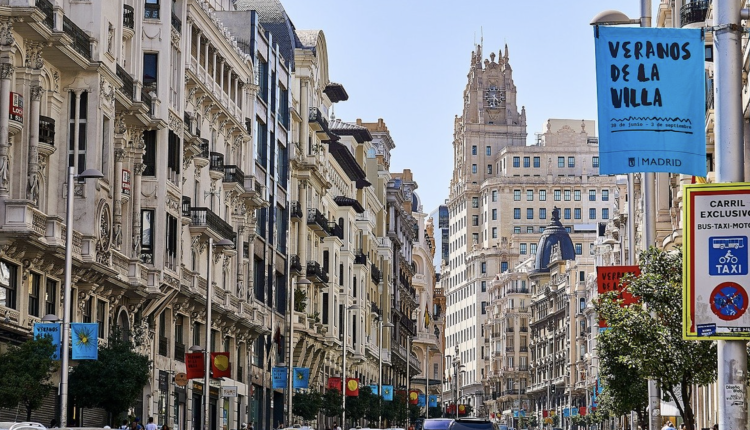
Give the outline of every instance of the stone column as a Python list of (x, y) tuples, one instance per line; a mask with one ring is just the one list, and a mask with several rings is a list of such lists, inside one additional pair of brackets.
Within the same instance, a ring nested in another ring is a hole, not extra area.
[[(219, 82), (221, 90), (224, 91), (224, 85), (223, 87), (224, 81), (224, 70), (225, 62), (223, 58), (219, 58), (218, 61), (220, 64), (220, 71)], [(216, 54), (214, 58), (215, 63), (217, 61)]]
[(133, 213), (132, 250), (133, 248), (132, 258), (135, 259), (140, 260), (140, 230), (141, 226), (140, 222), (141, 202), (141, 181), (143, 172), (145, 171), (146, 165), (142, 163), (135, 163), (134, 170), (133, 188), (131, 197), (132, 201)]
[(206, 38), (205, 43), (206, 41), (205, 46), (204, 67), (205, 69), (207, 76), (208, 74), (208, 70), (209, 52), (209, 48), (210, 46), (208, 41)]
[(212, 56), (212, 61), (213, 69), (212, 78), (215, 83), (217, 81), (216, 77), (217, 71), (217, 53), (216, 49), (213, 49)]
[[(308, 154), (309, 128), (309, 80), (305, 79), (301, 79), (300, 100), (300, 114), (302, 118), (302, 123), (300, 129), (299, 143), (300, 145), (301, 156), (304, 157)], [(303, 213), (303, 217), (306, 217), (306, 213)]]
[(8, 114), (10, 106), (10, 97), (11, 81), (14, 71), (13, 66), (9, 63), (2, 63), (0, 66), (0, 112), (6, 112), (6, 114), (0, 116), (0, 197), (9, 197), (10, 182), (9, 147), (9, 119)]
[(299, 223), (298, 236), (298, 254), (302, 268), (303, 276), (306, 276), (307, 250), (307, 244), (306, 240), (307, 236), (307, 180), (300, 180), (298, 186), (298, 203), (302, 215)]
[(116, 148), (114, 151), (115, 164), (114, 185), (113, 220), (113, 236), (112, 244), (118, 251), (121, 247), (122, 239), (122, 172), (123, 162), (125, 158), (125, 150), (121, 148)]
[(79, 138), (80, 106), (80, 95), (85, 90), (81, 89), (72, 89), (75, 95), (74, 112), (73, 143), (74, 148), (73, 153), (73, 166), (75, 167), (74, 171), (76, 175), (79, 173), (78, 159), (79, 157)]
[[(200, 62), (201, 56), (201, 43), (202, 39), (200, 31), (197, 31), (196, 36), (197, 36), (197, 40), (196, 45), (197, 45), (196, 52), (196, 61), (197, 65), (201, 65), (201, 60)], [(192, 55), (192, 48), (190, 51), (190, 55)]]
[(41, 86), (34, 84), (31, 88), (31, 97), (32, 101), (30, 111), (28, 161), (28, 183), (26, 197), (29, 200), (33, 201), (35, 205), (38, 204), (39, 190), (39, 169), (38, 154), (39, 132), (41, 98), (43, 90)]

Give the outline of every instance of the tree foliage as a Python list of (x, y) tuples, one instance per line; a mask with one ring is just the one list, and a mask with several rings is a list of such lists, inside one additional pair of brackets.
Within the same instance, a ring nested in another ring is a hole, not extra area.
[[(690, 405), (693, 385), (703, 386), (715, 381), (717, 374), (717, 351), (714, 342), (686, 340), (682, 339), (682, 249), (666, 252), (653, 247), (639, 256), (641, 276), (624, 278), (630, 292), (639, 298), (641, 302), (622, 308), (614, 293), (603, 295), (597, 306), (597, 311), (607, 322), (610, 328), (598, 336), (599, 352), (606, 391), (610, 383), (614, 388), (611, 393), (614, 397), (620, 384), (640, 384), (641, 380), (650, 378), (657, 381), (664, 396), (674, 401), (688, 430), (693, 430), (695, 423), (694, 411)], [(622, 380), (627, 374), (632, 379)]]
[[(339, 390), (333, 389), (328, 389), (322, 396), (322, 400), (320, 410), (326, 417), (339, 417), (342, 412), (342, 394)], [(342, 427), (343, 429), (343, 422)]]
[(56, 348), (49, 336), (29, 340), (18, 346), (10, 346), (6, 353), (0, 354), (0, 403), (0, 407), (9, 408), (15, 408), (20, 405), (26, 412), (26, 420), (30, 422), (32, 411), (41, 407), (43, 400), (52, 390), (55, 386), (49, 381), (53, 373), (58, 367), (58, 363), (51, 358)]
[(118, 328), (114, 327), (110, 335), (107, 345), (99, 349), (98, 360), (81, 360), (71, 373), (70, 379), (69, 394), (77, 406), (88, 408), (102, 408), (114, 417), (130, 408), (140, 396), (149, 379), (149, 357), (136, 353), (133, 344), (129, 340), (123, 339)]
[(316, 391), (308, 391), (304, 393), (295, 393), (293, 397), (293, 403), (292, 407), (294, 415), (298, 416), (305, 420), (314, 420), (321, 408), (323, 400), (321, 394)]

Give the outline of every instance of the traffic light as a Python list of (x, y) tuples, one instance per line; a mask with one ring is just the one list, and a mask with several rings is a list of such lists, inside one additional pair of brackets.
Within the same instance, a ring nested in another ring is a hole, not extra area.
[(555, 385), (551, 385), (551, 393), (553, 393), (554, 395), (556, 388), (556, 386)]

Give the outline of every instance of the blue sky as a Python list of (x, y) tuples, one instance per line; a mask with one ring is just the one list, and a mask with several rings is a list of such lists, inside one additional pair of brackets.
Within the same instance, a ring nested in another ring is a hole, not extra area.
[[(570, 0), (566, 1), (486, 0), (469, 0), (449, 2), (420, 0), (316, 0), (281, 0), (296, 29), (319, 29), (324, 31), (328, 48), (330, 80), (344, 84), (350, 99), (335, 106), (335, 116), (347, 122), (361, 118), (368, 123), (384, 119), (396, 144), (391, 161), (391, 171), (412, 170), (425, 211), (430, 212), (446, 199), (453, 166), (452, 149), (454, 117), (461, 114), (463, 91), (466, 85), (471, 53), (483, 37), (483, 54), (487, 58), (491, 52), (499, 53), (508, 44), (510, 62), (518, 92), (518, 104), (526, 106), (529, 143), (549, 118), (597, 119), (593, 32), (589, 22), (596, 14), (606, 9), (617, 9), (634, 18), (638, 17), (640, 1), (634, 0)], [(660, 0), (652, 0), (655, 10)]]

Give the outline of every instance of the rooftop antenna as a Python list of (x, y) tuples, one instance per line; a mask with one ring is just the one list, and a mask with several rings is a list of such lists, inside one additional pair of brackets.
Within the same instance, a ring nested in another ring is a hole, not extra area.
[(480, 45), (484, 46), (483, 45), (483, 28), (484, 27), (480, 26)]

